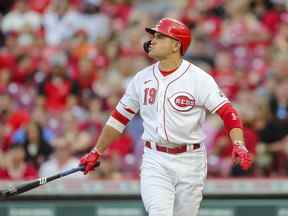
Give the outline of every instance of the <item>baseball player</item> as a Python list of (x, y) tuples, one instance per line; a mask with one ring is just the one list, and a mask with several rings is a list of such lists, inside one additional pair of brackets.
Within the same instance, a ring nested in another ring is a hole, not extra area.
[(143, 121), (144, 131), (142, 137), (145, 146), (141, 168), (141, 196), (146, 210), (150, 216), (196, 216), (202, 199), (203, 186), (207, 171), (206, 153), (203, 141), (205, 137), (200, 127), (205, 120), (206, 111), (218, 114), (222, 119), (233, 144), (232, 158), (239, 163), (243, 169), (248, 169), (251, 164), (251, 157), (246, 148), (243, 136), (242, 125), (237, 113), (230, 102), (218, 87), (214, 80), (209, 74), (182, 58), (190, 43), (191, 38), (190, 31), (183, 23), (171, 18), (162, 18), (154, 28), (146, 28), (152, 39), (144, 44), (144, 49), (152, 59), (158, 60), (155, 64), (147, 67), (137, 73), (129, 84), (124, 95), (112, 113), (105, 126), (94, 149), (80, 159), (80, 164), (85, 166), (85, 174), (92, 170), (95, 164), (101, 157), (108, 145), (118, 138), (134, 115), (139, 113)]

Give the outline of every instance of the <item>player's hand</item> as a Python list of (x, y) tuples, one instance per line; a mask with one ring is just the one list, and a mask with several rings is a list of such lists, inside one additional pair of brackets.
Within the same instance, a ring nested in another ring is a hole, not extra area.
[(92, 149), (92, 151), (85, 155), (80, 159), (80, 165), (83, 165), (85, 169), (84, 168), (84, 173), (85, 175), (89, 172), (93, 170), (94, 170), (94, 166), (95, 166), (100, 157), (100, 155), (97, 151), (93, 151)]
[(233, 144), (232, 157), (233, 162), (239, 162), (240, 166), (243, 170), (248, 170), (252, 164), (252, 158), (244, 144), (238, 145), (240, 144)]

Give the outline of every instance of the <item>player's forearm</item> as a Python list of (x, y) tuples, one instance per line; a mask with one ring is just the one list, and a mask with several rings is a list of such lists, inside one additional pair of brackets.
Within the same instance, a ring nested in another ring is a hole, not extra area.
[(244, 144), (244, 142), (243, 125), (239, 117), (237, 112), (230, 103), (226, 103), (228, 104), (224, 104), (217, 112), (218, 115), (220, 116), (224, 123), (224, 125), (229, 134), (231, 141), (235, 144)]
[(96, 145), (95, 148), (96, 148), (98, 152), (102, 154), (106, 150), (109, 145), (119, 138), (122, 134), (122, 133), (112, 127), (108, 125), (105, 125), (100, 135)]
[(232, 143), (239, 144), (244, 144), (245, 142), (244, 143), (244, 138), (243, 129), (239, 128), (232, 128), (229, 133), (229, 135), (232, 141)]

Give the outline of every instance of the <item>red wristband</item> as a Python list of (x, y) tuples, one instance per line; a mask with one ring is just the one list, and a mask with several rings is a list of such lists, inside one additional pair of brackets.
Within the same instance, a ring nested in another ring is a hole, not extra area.
[(234, 109), (230, 103), (226, 103), (228, 104), (225, 104), (217, 110), (217, 114), (220, 116), (224, 123), (224, 125), (227, 131), (229, 132), (231, 129), (236, 128), (243, 128), (243, 126), (241, 120), (239, 119), (237, 111)]

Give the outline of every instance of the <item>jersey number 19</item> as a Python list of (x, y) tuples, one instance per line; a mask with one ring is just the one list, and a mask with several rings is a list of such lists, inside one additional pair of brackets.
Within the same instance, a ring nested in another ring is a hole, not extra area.
[(154, 104), (156, 96), (156, 89), (154, 88), (145, 88), (144, 91), (144, 104), (143, 102), (144, 105), (151, 104), (149, 105)]

